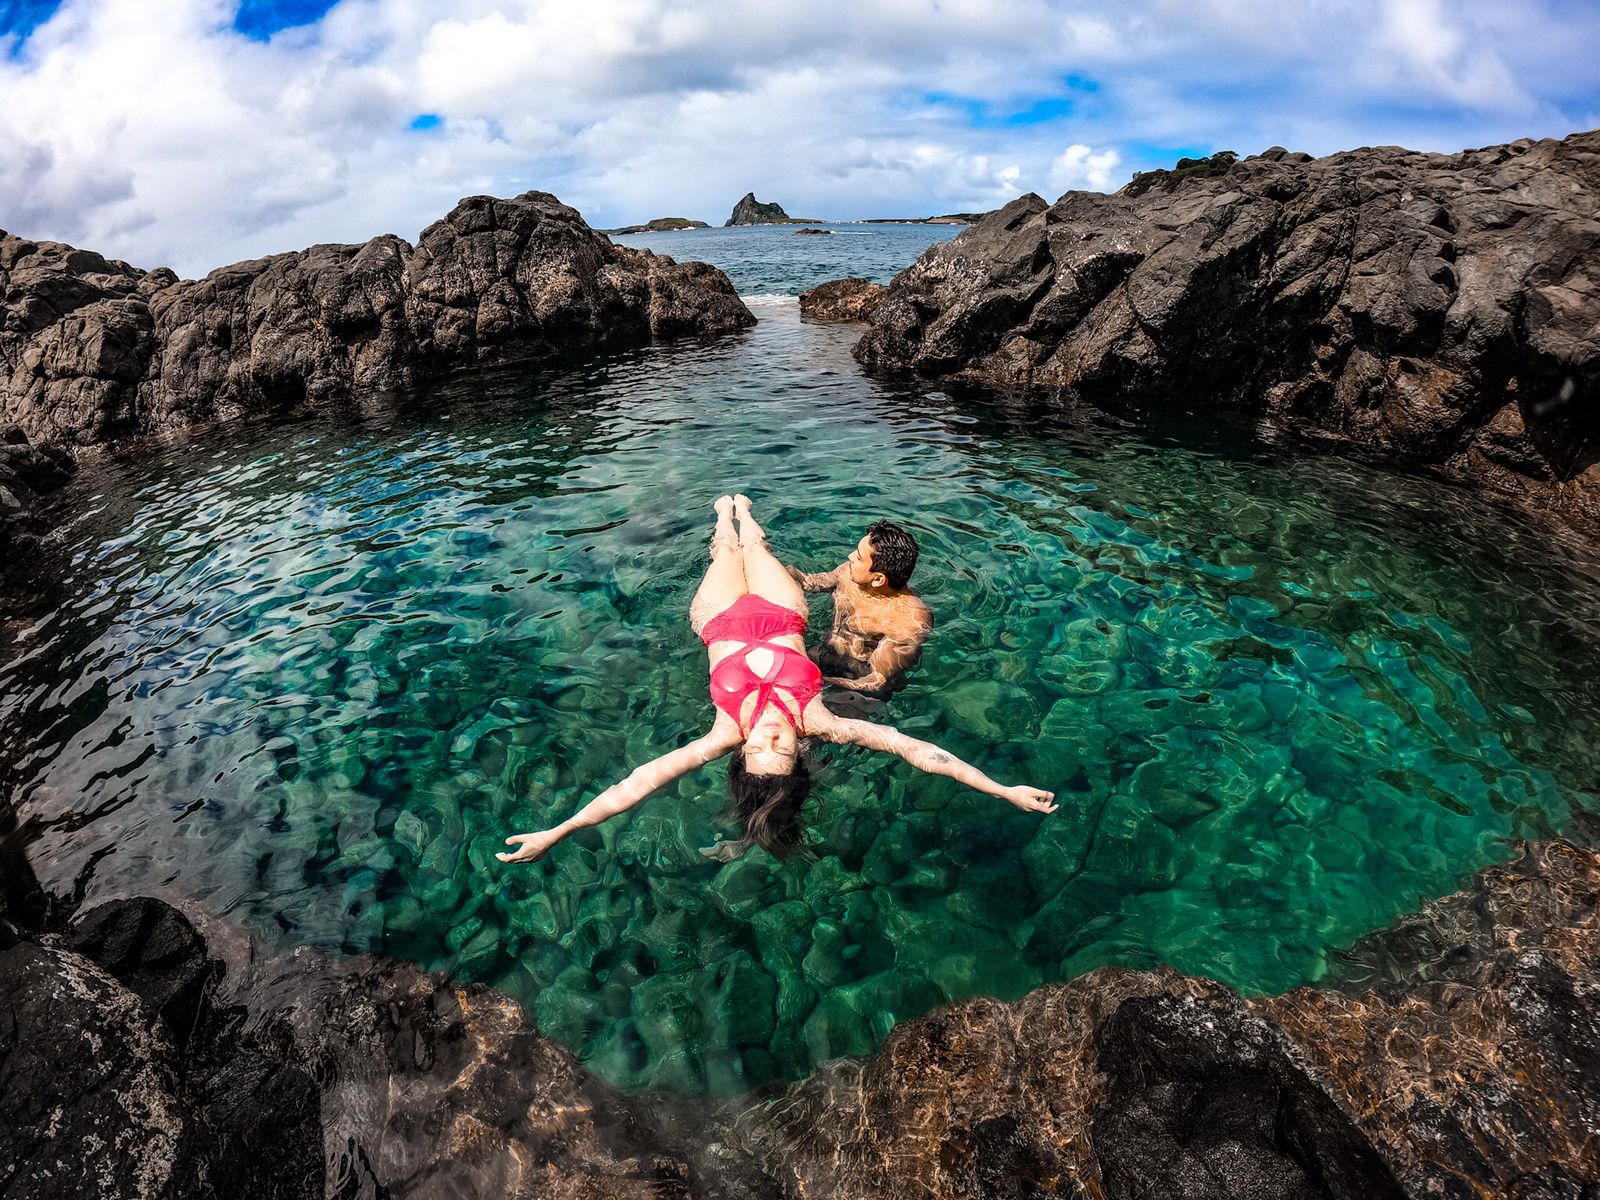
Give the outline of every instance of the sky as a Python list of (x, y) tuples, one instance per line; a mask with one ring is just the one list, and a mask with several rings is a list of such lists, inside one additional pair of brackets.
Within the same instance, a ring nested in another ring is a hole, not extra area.
[(1277, 144), (1318, 155), (1380, 143), (1441, 152), (1600, 127), (1600, 7), (1596, 0), (1170, 0), (530, 0), (0, 0), (0, 230), (80, 245), (149, 269), (164, 264), (191, 278), (231, 262), (326, 241), (356, 242), (390, 231), (410, 240), (464, 195), (552, 191), (599, 229), (678, 215), (720, 224), (746, 191), (804, 217), (847, 219), (988, 210), (1030, 190), (1053, 200), (1069, 189), (1117, 190), (1134, 172), (1227, 148), (1247, 155)]

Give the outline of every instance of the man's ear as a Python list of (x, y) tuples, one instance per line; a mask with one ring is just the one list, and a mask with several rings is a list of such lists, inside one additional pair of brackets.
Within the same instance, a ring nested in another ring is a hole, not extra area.
[(883, 573), (875, 572), (869, 576), (869, 585), (875, 588), (881, 588), (886, 587), (888, 582), (886, 577)]

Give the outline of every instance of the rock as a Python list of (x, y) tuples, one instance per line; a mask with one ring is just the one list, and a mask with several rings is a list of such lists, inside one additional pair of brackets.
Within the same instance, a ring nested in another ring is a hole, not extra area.
[(712, 268), (613, 245), (548, 193), (530, 192), (511, 200), (472, 196), (422, 232), (415, 246), (388, 234), (359, 246), (325, 245), (225, 267), (198, 281), (178, 281), (170, 270), (143, 271), (70, 246), (0, 234), (0, 421), (12, 422), (31, 436), (83, 447), (219, 418), (333, 402), (364, 391), (407, 386), (465, 369), (555, 358), (687, 335), (729, 332), (754, 323), (724, 274)]
[(160, 1015), (181, 1046), (198, 1026), (210, 993), (220, 974), (220, 965), (208, 958), (205, 944), (188, 920), (170, 906), (147, 897), (106, 903), (78, 916), (64, 933), (65, 946), (99, 965), (121, 984), (136, 993)]
[(828, 236), (832, 236), (833, 230), (814, 228), (800, 228), (793, 232), (795, 236), (809, 235), (813, 236), (817, 235)]
[(802, 314), (813, 319), (832, 321), (868, 321), (887, 294), (887, 288), (861, 278), (850, 278), (827, 282), (800, 294), (799, 303)]
[(708, 223), (680, 217), (653, 218), (646, 223), (605, 231), (608, 235), (624, 235), (651, 232), (665, 232), (709, 228)]
[(157, 1016), (140, 998), (84, 958), (59, 948), (24, 941), (0, 955), (0, 1137), (0, 1187), (8, 1199), (107, 1195), (140, 1199), (197, 1194), (196, 1119), (181, 1095), (175, 1053)]
[[(1483, 871), (1468, 889), (1352, 950), (1341, 972), (1348, 990), (1304, 987), (1277, 997), (1245, 999), (1217, 984), (1160, 971), (1098, 970), (1071, 982), (1038, 988), (1013, 1004), (982, 998), (954, 1004), (898, 1026), (876, 1056), (836, 1066), (759, 1103), (727, 1110), (697, 1142), (701, 1175), (723, 1178), (729, 1195), (880, 1197), (939, 1195), (1186, 1197), (1580, 1196), (1600, 1186), (1593, 1132), (1600, 1124), (1600, 853), (1557, 841), (1523, 846), (1515, 861)], [(823, 997), (806, 1029), (822, 1058), (862, 1037), (840, 988)]]
[(729, 219), (724, 223), (723, 227), (815, 222), (816, 218), (793, 218), (788, 216), (779, 204), (758, 202), (752, 192), (746, 194), (735, 206)]
[(1600, 130), (1559, 140), (1527, 141), (1445, 156), (1392, 148), (1362, 149), (1313, 160), (1275, 151), (1229, 164), (1210, 160), (1114, 196), (1071, 191), (1052, 204), (1030, 193), (932, 249), (894, 280), (854, 353), (865, 366), (950, 381), (1032, 387), (1093, 403), (1127, 396), (1244, 410), (1266, 429), (1310, 441), (1341, 441), (1532, 500), (1587, 528), (1600, 528), (1600, 337), (1600, 218)]

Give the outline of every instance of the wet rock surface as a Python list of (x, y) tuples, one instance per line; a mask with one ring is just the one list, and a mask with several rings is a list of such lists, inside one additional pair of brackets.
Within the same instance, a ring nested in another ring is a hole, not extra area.
[(0, 616), (20, 599), (25, 588), (23, 564), (30, 562), (38, 552), (42, 538), (47, 535), (47, 525), (38, 512), (41, 497), (63, 484), (71, 475), (75, 465), (69, 453), (53, 445), (32, 445), (26, 433), (18, 425), (0, 427)]
[(855, 353), (866, 366), (951, 381), (1042, 388), (1094, 402), (1141, 396), (1145, 403), (1241, 409), (1259, 418), (1265, 431), (1344, 442), (1392, 459), (1424, 464), (1545, 505), (1585, 528), (1600, 528), (1600, 337), (1600, 132), (1443, 155), (1377, 147), (1311, 160), (1276, 149), (1235, 163), (1221, 175), (1196, 174), (1136, 195), (1069, 192), (1052, 205), (1030, 193), (994, 213), (953, 241), (933, 247), (895, 280)]
[(887, 294), (888, 289), (862, 278), (850, 278), (827, 282), (799, 294), (799, 305), (803, 315), (819, 320), (864, 322), (869, 320)]
[(613, 245), (549, 193), (530, 192), (510, 200), (473, 196), (422, 232), (415, 246), (389, 234), (360, 245), (325, 245), (221, 268), (199, 281), (179, 281), (169, 269), (144, 271), (87, 250), (0, 233), (0, 427), (16, 426), (30, 438), (77, 446), (93, 445), (231, 416), (277, 412), (346, 398), (367, 390), (399, 388), (465, 369), (555, 358), (688, 335), (724, 333), (755, 323), (724, 274), (714, 268)]

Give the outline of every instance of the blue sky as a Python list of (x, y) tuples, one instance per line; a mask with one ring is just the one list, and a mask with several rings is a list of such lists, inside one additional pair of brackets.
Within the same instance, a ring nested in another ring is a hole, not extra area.
[(745, 191), (824, 218), (906, 215), (989, 208), (1031, 189), (1053, 199), (1068, 188), (1116, 189), (1134, 172), (1221, 148), (1248, 154), (1275, 144), (1319, 154), (1376, 143), (1443, 151), (1600, 127), (1600, 5), (1590, 0), (958, 0), (918, 6), (899, 0), (582, 0), (0, 0), (0, 229), (88, 246), (147, 267), (166, 263), (191, 276), (240, 258), (393, 231), (410, 238), (465, 194), (551, 190), (602, 228), (672, 214), (720, 222)]

